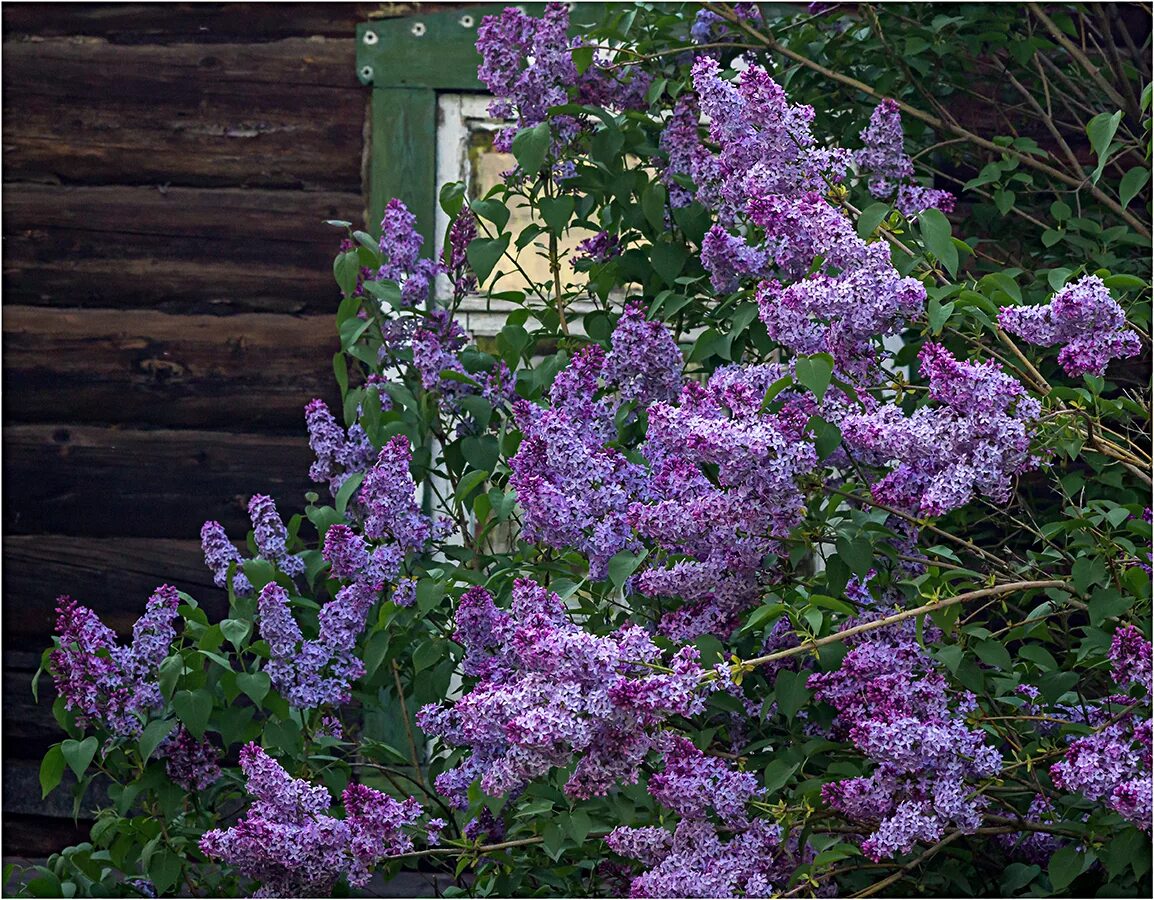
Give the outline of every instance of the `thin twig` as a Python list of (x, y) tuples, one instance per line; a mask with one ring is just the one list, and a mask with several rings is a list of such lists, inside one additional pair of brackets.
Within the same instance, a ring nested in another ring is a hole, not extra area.
[(1055, 589), (1070, 590), (1070, 586), (1065, 581), (1048, 580), (1007, 583), (960, 594), (876, 620), (860, 624), (799, 646), (743, 661), (740, 666), (747, 669), (810, 652), (820, 647), (840, 642), (850, 637), (950, 606), (981, 598), (1030, 590)]

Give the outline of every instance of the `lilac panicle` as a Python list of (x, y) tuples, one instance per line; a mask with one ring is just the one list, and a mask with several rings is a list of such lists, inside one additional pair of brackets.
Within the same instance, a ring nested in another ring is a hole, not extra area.
[(1111, 360), (1139, 355), (1142, 345), (1137, 332), (1127, 327), (1125, 313), (1098, 276), (1086, 275), (1059, 290), (1047, 305), (1027, 307), (1004, 307), (999, 312), (998, 323), (1007, 331), (1032, 344), (1045, 347), (1063, 345), (1058, 358), (1061, 366), (1069, 375), (1077, 376), (1085, 373), (1102, 376)]
[(258, 494), (252, 497), (247, 508), (254, 528), (254, 538), (260, 557), (274, 564), (292, 578), (304, 573), (304, 562), (299, 558), (289, 553), (286, 546), (287, 530), (277, 511), (275, 503), (270, 496)]
[(208, 790), (222, 775), (218, 762), (220, 754), (208, 738), (197, 740), (182, 724), (157, 747), (156, 756), (166, 760), (166, 771), (174, 782), (189, 792)]
[(351, 683), (364, 674), (364, 665), (356, 653), (356, 643), (364, 629), (369, 611), (380, 595), (380, 587), (358, 582), (343, 586), (333, 599), (325, 603), (319, 614), (319, 632), (316, 640), (305, 640), (289, 604), (287, 592), (274, 582), (265, 586), (258, 598), (258, 626), (261, 637), (269, 643), (270, 657), (264, 668), (275, 687), (293, 707), (304, 709), (346, 703), (351, 697)]
[(207, 855), (235, 868), (243, 875), (260, 883), (255, 897), (328, 896), (340, 877), (345, 876), (353, 887), (364, 887), (374, 866), (386, 859), (412, 850), (412, 840), (401, 830), (420, 818), (420, 805), (411, 797), (401, 802), (357, 783), (349, 786), (344, 793), (345, 819), (329, 815), (333, 800), (326, 789), (292, 777), (257, 745), (250, 743), (241, 749), (240, 763), (252, 802), (245, 816), (232, 828), (210, 830), (201, 837), (200, 848)]
[(49, 668), (58, 694), (65, 700), (66, 709), (75, 710), (80, 724), (96, 723), (117, 737), (136, 738), (143, 728), (142, 718), (163, 704), (156, 671), (167, 655), (176, 636), (174, 621), (180, 601), (175, 588), (164, 584), (150, 596), (144, 613), (133, 627), (133, 642), (127, 646), (119, 645), (113, 632), (89, 609), (66, 597), (59, 598), (56, 624), (59, 646), (50, 656)]
[(952, 211), (955, 201), (954, 195), (947, 191), (929, 188), (913, 183), (914, 169), (912, 161), (905, 151), (900, 109), (894, 100), (886, 98), (875, 108), (868, 127), (860, 133), (865, 146), (853, 155), (860, 170), (868, 176), (868, 186), (871, 194), (880, 199), (896, 199), (897, 208), (905, 216), (912, 217), (932, 206), (946, 212)]
[(564, 789), (568, 795), (579, 798), (603, 795), (618, 783), (636, 781), (644, 756), (658, 745), (659, 725), (672, 714), (690, 714), (703, 708), (704, 698), (694, 647), (684, 648), (673, 661), (671, 674), (657, 673), (643, 665), (657, 660), (661, 653), (642, 629), (631, 625), (599, 638), (569, 621), (562, 599), (531, 581), (522, 578), (514, 584), (512, 610), (498, 610), (485, 590), (474, 587), (462, 598), (457, 617), (457, 637), (465, 646), (465, 671), (480, 681), (453, 706), (431, 705), (423, 708), (417, 718), (425, 732), (470, 752), (461, 764), (438, 777), (437, 790), (458, 806), (467, 807), (467, 788), (479, 775), (482, 789), (493, 797), (516, 791), (555, 768), (577, 763)]
[(385, 260), (376, 277), (397, 282), (401, 287), (401, 299), (404, 306), (413, 307), (421, 305), (427, 298), (435, 278), (444, 268), (433, 260), (418, 258), (424, 239), (416, 228), (416, 218), (399, 199), (393, 198), (386, 204), (381, 224), (380, 252)]
[(219, 587), (228, 588), (228, 571), (231, 563), (236, 563), (236, 570), (232, 580), (233, 591), (238, 596), (246, 596), (252, 592), (252, 586), (241, 569), (244, 559), (228, 538), (223, 526), (218, 522), (209, 520), (205, 522), (201, 530), (201, 542), (206, 564), (213, 573), (214, 583)]

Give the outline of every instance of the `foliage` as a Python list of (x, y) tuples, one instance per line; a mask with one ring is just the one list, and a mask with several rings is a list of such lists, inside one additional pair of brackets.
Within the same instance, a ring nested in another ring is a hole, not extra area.
[[(40, 777), (46, 795), (74, 772), (78, 811), (97, 778), (109, 787), (89, 842), (55, 855), (26, 888), (39, 896), (322, 891), (415, 865), (454, 875), (453, 895), (797, 896), (922, 891), (944, 895), (1148, 895), (1150, 810), (1149, 83), (1110, 7), (1022, 12), (1010, 5), (821, 7), (775, 19), (751, 6), (616, 5), (580, 40), (570, 41), (563, 6), (535, 20), (514, 9), (481, 25), (478, 43), (516, 167), (485, 197), (445, 184), (439, 198), (451, 221), (440, 260), (427, 258), (404, 205), (390, 202), (379, 239), (351, 229), (337, 257), (340, 411), (310, 403), (307, 420), (318, 489), (288, 522), (260, 495), (244, 553), (210, 522), (201, 536), (230, 613), (213, 623), (191, 596), (159, 588), (127, 646), (77, 603), (62, 603), (58, 642), (43, 658), (61, 693), (53, 709), (68, 737), (46, 755)], [(476, 292), (511, 309), (495, 341), (474, 343), (452, 317)], [(545, 282), (529, 279), (514, 251), (530, 247), (548, 263)], [(962, 124), (966, 100), (993, 133)], [(523, 204), (533, 219), (513, 232), (511, 210)], [(423, 303), (436, 278), (443, 303)]]

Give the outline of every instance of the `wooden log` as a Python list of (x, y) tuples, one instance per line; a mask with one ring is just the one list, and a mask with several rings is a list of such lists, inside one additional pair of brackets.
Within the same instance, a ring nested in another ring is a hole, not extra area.
[(125, 536), (194, 539), (205, 519), (218, 519), (230, 533), (242, 538), (250, 527), (245, 503), (253, 493), (271, 494), (285, 516), (304, 507), (303, 493), (316, 488), (307, 475), (313, 457), (302, 422), (299, 436), (287, 437), (186, 430), (145, 431), (52, 424), (4, 427), (4, 523), (7, 534), (48, 532), (62, 535)]
[(3, 11), (3, 24), (6, 38), (30, 36), (53, 37), (76, 35), (96, 36), (123, 43), (156, 43), (192, 41), (210, 43), (243, 41), (262, 42), (305, 36), (349, 37), (357, 24), (386, 9), (397, 11), (405, 9), (407, 4), (384, 3), (304, 3), (278, 9), (263, 3), (44, 3), (14, 4)]
[(340, 403), (330, 361), (338, 346), (332, 317), (246, 314), (226, 317), (166, 315), (162, 313), (97, 310), (53, 310), (28, 307), (4, 307), (3, 336), (6, 420), (10, 422), (142, 423), (155, 427), (188, 427), (225, 430), (279, 430), (295, 436), (301, 433), (304, 406), (313, 396)]
[(110, 627), (127, 636), (154, 588), (166, 582), (194, 596), (214, 621), (227, 615), (226, 594), (212, 584), (212, 575), (204, 564), (199, 540), (178, 540), (130, 538), (78, 538), (55, 535), (5, 536), (3, 540), (4, 639), (5, 653), (9, 648), (39, 652), (49, 645), (54, 626), (55, 598), (67, 594), (96, 611)]
[(362, 150), (367, 92), (357, 81), (354, 37), (351, 30), (344, 39), (293, 38), (269, 44), (168, 45), (120, 46), (96, 39), (41, 39), (4, 42), (3, 84), (5, 180), (53, 180), (78, 183), (129, 183), (216, 186), (245, 185), (359, 191), (362, 181)]
[(77, 307), (136, 307), (186, 314), (268, 311), (290, 313), (335, 311), (340, 295), (332, 275), (332, 263), (342, 234), (324, 221), (331, 219), (359, 219), (363, 201), (359, 194), (291, 191), (117, 187), (62, 188), (57, 186), (8, 184), (3, 194), (5, 303)]

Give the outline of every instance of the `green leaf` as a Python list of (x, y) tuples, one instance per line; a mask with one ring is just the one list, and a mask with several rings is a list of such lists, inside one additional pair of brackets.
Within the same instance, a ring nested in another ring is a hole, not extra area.
[(151, 722), (145, 727), (138, 741), (139, 752), (145, 763), (149, 760), (156, 749), (173, 730), (176, 725), (176, 721), (172, 719), (165, 719)]
[(1103, 279), (1104, 284), (1111, 290), (1127, 291), (1134, 290), (1142, 290), (1147, 287), (1147, 283), (1142, 279), (1136, 276), (1124, 274), (1117, 274), (1108, 276)]
[(1016, 201), (1016, 195), (1013, 191), (1001, 189), (995, 192), (994, 199), (995, 205), (999, 212), (1004, 216), (1012, 209)]
[(841, 535), (836, 540), (835, 544), (837, 553), (845, 562), (853, 573), (864, 578), (868, 573), (873, 561), (873, 548), (867, 537), (863, 536), (851, 541), (848, 537)]
[(887, 216), (891, 209), (889, 203), (875, 202), (865, 207), (860, 214), (857, 221), (857, 232), (860, 237), (866, 238), (873, 234), (877, 228)]
[(237, 675), (236, 680), (237, 687), (247, 695), (258, 707), (268, 694), (271, 687), (271, 680), (269, 675), (264, 672), (249, 673), (245, 672)]
[(478, 470), (483, 470), (487, 473), (493, 471), (499, 456), (500, 450), (498, 440), (494, 435), (471, 435), (464, 438), (461, 445), (462, 454), (471, 467)]
[(773, 760), (766, 766), (763, 779), (763, 785), (767, 793), (771, 795), (782, 787), (799, 767), (800, 763), (791, 763), (784, 759), (779, 758)]
[(521, 130), (514, 138), (512, 144), (512, 152), (523, 172), (530, 176), (534, 176), (541, 170), (550, 146), (550, 130), (547, 122), (543, 122), (535, 126)]
[(641, 197), (641, 206), (643, 214), (651, 226), (659, 233), (665, 231), (665, 214), (666, 192), (665, 186), (660, 181), (653, 181), (646, 187)]
[(565, 229), (575, 209), (575, 199), (573, 195), (567, 194), (560, 197), (552, 198), (543, 198), (538, 201), (538, 208), (551, 233), (559, 236)]
[(1148, 169), (1139, 166), (1130, 169), (1122, 178), (1119, 189), (1119, 194), (1122, 207), (1126, 208), (1137, 194), (1144, 188), (1150, 177), (1150, 173)]
[(153, 853), (149, 861), (147, 869), (150, 878), (159, 895), (163, 895), (169, 892), (177, 883), (181, 875), (182, 863), (181, 857), (168, 849), (163, 849)]
[(840, 429), (834, 424), (825, 420), (818, 416), (812, 416), (808, 422), (808, 426), (815, 436), (815, 446), (819, 459), (826, 460), (841, 443), (842, 437)]
[(651, 264), (656, 272), (668, 285), (673, 286), (677, 277), (681, 273), (687, 259), (687, 253), (681, 245), (669, 243), (661, 243), (652, 247), (650, 257)]
[(951, 301), (944, 303), (940, 302), (936, 297), (930, 300), (928, 307), (928, 319), (932, 332), (935, 336), (941, 334), (942, 330), (948, 321), (956, 305), (956, 301)]
[(775, 697), (779, 711), (790, 721), (812, 695), (806, 685), (809, 674), (807, 671), (794, 672), (789, 670), (783, 670), (778, 674), (775, 684)]
[(1016, 862), (1007, 866), (1003, 874), (1001, 887), (1004, 895), (1009, 895), (1028, 885), (1042, 872), (1038, 865), (1028, 865)]
[(952, 276), (956, 276), (959, 262), (958, 253), (951, 236), (951, 226), (945, 215), (939, 209), (931, 208), (920, 213), (918, 217), (925, 246), (946, 268)]
[(194, 691), (182, 690), (175, 695), (172, 702), (175, 711), (178, 717), (190, 733), (199, 740), (203, 735), (212, 711), (213, 703), (212, 697), (207, 690)]
[(42, 792), (42, 799), (47, 797), (60, 783), (67, 765), (59, 743), (49, 749), (42, 760), (39, 772), (39, 779)]
[(98, 739), (94, 736), (89, 736), (82, 741), (70, 740), (65, 740), (60, 746), (62, 756), (79, 779), (83, 777), (98, 748)]
[(823, 352), (811, 356), (797, 358), (795, 369), (797, 380), (811, 391), (819, 401), (823, 399), (831, 381), (834, 365), (832, 356)]
[(479, 284), (484, 284), (488, 279), (498, 261), (507, 250), (510, 238), (507, 233), (495, 239), (480, 238), (474, 239), (467, 248), (467, 255), (469, 262), (477, 277)]
[(974, 650), (981, 661), (994, 668), (1007, 672), (1011, 670), (1013, 664), (1011, 656), (1003, 645), (993, 640), (985, 640), (975, 645)]
[(364, 472), (356, 472), (346, 479), (339, 489), (334, 501), (336, 508), (339, 513), (344, 514), (350, 501), (357, 490), (359, 489), (364, 477)]
[(237, 619), (224, 619), (219, 623), (222, 632), (224, 636), (238, 651), (248, 635), (251, 627), (249, 623), (245, 621)]
[(1065, 890), (1082, 871), (1083, 857), (1075, 847), (1067, 846), (1056, 851), (1049, 861), (1048, 872), (1053, 889), (1058, 892)]
[(1103, 112), (1093, 117), (1086, 126), (1086, 132), (1094, 151), (1098, 158), (1098, 164), (1096, 170), (1091, 176), (1091, 180), (1096, 183), (1100, 177), (1106, 163), (1108, 150), (1122, 120), (1122, 111), (1117, 111), (1112, 114)]
[(482, 470), (476, 470), (468, 473), (461, 479), (454, 494), (455, 499), (459, 502), (463, 502), (469, 495), (487, 479), (490, 477), (490, 472)]
[(608, 564), (608, 572), (610, 580), (616, 587), (622, 587), (626, 581), (641, 564), (647, 556), (646, 552), (636, 555), (628, 550), (621, 550), (612, 557)]
[(436, 664), (442, 657), (442, 651), (440, 643), (431, 639), (419, 644), (413, 654), (414, 673), (418, 673)]
[(337, 255), (334, 261), (334, 276), (344, 296), (351, 296), (355, 290), (361, 267), (355, 250)]
[(471, 208), (475, 214), (493, 223), (499, 232), (503, 232), (510, 218), (510, 212), (507, 206), (497, 198), (484, 199), (471, 202)]

